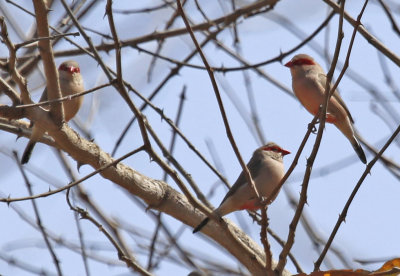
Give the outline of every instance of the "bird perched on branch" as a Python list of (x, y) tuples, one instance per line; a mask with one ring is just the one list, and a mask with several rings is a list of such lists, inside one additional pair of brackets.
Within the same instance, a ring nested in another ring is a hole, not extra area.
[[(84, 91), (84, 87), (83, 80), (82, 76), (80, 72), (79, 64), (75, 61), (69, 60), (71, 61), (66, 61), (61, 64), (58, 69), (59, 79), (61, 92), (63, 97), (76, 94)], [(21, 163), (24, 164), (28, 162), (30, 158), (33, 149), (37, 141), (45, 134), (46, 130), (33, 123), (33, 127), (31, 136), (27, 146), (26, 147), (21, 160)], [(67, 122), (74, 117), (79, 110), (82, 104), (83, 100), (83, 96), (82, 96), (66, 100), (62, 102), (65, 116), (65, 121)], [(47, 87), (43, 93), (40, 102), (47, 101)]]
[[(300, 54), (293, 57), (285, 66), (290, 68), (292, 79), (292, 85), (294, 93), (301, 103), (311, 114), (315, 115), (318, 113), (320, 105), (322, 105), (324, 99), (327, 77), (321, 66), (311, 57), (305, 54)], [(365, 154), (357, 138), (353, 127), (354, 121), (347, 107), (337, 91), (335, 91), (329, 101), (328, 104), (326, 116), (326, 122), (334, 124), (345, 136), (350, 142), (353, 148), (361, 161), (365, 164), (367, 162)]]
[[(271, 142), (254, 151), (253, 155), (247, 166), (259, 194), (264, 198), (268, 198), (284, 176), (283, 156), (289, 154), (290, 152), (283, 149), (273, 142)], [(213, 211), (216, 214), (221, 217), (232, 212), (239, 210), (258, 210), (261, 206), (259, 200), (250, 184), (248, 183), (244, 173), (242, 172), (234, 184), (230, 189), (222, 201), (218, 208)], [(194, 234), (199, 231), (210, 221), (207, 216), (193, 231)], [(271, 200), (272, 202), (274, 200), (278, 193), (277, 192)]]

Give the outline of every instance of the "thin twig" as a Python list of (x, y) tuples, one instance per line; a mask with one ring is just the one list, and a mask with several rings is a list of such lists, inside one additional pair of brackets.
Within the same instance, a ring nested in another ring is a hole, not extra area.
[[(58, 274), (59, 276), (63, 275), (60, 265), (60, 262), (52, 245), (50, 242), (44, 226), (43, 226), (40, 214), (39, 215), (39, 210), (35, 200), (36, 199), (32, 199), (31, 201), (35, 216), (37, 225), (41, 233), (52, 258)], [(16, 165), (17, 164), (21, 174), (23, 177), (28, 190), (30, 196), (32, 197), (33, 195), (32, 186), (19, 160), (17, 153), (14, 151), (13, 153), (15, 161)]]
[(104, 235), (111, 243), (116, 250), (117, 250), (119, 259), (124, 262), (126, 263), (126, 265), (142, 275), (150, 276), (153, 275), (138, 264), (136, 260), (131, 258), (125, 254), (123, 250), (108, 231), (94, 218), (89, 214), (89, 212), (79, 207), (74, 207), (69, 201), (69, 205), (71, 209), (80, 214), (81, 218), (89, 221), (95, 225)]
[[(37, 267), (33, 265), (30, 263), (26, 262), (26, 258), (23, 258), (19, 259), (15, 257), (13, 253), (8, 254), (3, 251), (1, 252), (0, 253), (0, 259), (7, 263), (8, 263), (9, 266), (12, 266), (31, 273), (33, 274), (46, 276), (50, 276), (57, 275), (57, 274), (51, 271), (47, 270), (48, 269), (45, 264), (43, 267)], [(41, 264), (37, 264), (35, 265), (39, 265)]]
[(397, 128), (382, 148), (374, 158), (367, 165), (365, 170), (360, 178), (357, 183), (348, 199), (340, 215), (322, 252), (318, 259), (314, 265), (314, 271), (318, 271), (323, 260), (342, 222), (344, 222), (347, 215), (347, 213), (352, 202), (363, 182), (370, 172), (372, 168), (385, 151), (393, 141), (400, 132), (400, 124)]
[(112, 83), (107, 83), (84, 91), (76, 94), (67, 96), (52, 100), (42, 101), (38, 103), (28, 104), (23, 105), (19, 105), (14, 108), (18, 109), (23, 108), (28, 108), (40, 106), (44, 106), (52, 103), (59, 102), (67, 101), (84, 95), (89, 94), (93, 92), (104, 88), (110, 86), (114, 84), (114, 81), (110, 82)]
[(309, 158), (307, 160), (307, 164), (302, 186), (299, 203), (289, 227), (288, 239), (279, 256), (279, 261), (275, 271), (280, 274), (285, 266), (286, 264), (286, 259), (294, 243), (295, 232), (304, 207), (307, 201), (307, 191), (310, 177), (313, 165), (318, 152), (324, 130), (328, 104), (330, 97), (330, 82), (332, 78), (340, 50), (343, 37), (342, 27), (343, 25), (344, 1), (342, 1), (340, 6), (341, 10), (339, 22), (337, 40), (334, 57), (329, 71), (327, 75), (327, 79), (325, 89), (325, 94), (321, 109), (319, 113), (319, 120), (320, 122), (315, 143)]
[(79, 32), (74, 32), (72, 33), (68, 33), (52, 35), (53, 36), (35, 38), (15, 45), (16, 50), (20, 49), (19, 48), (27, 46), (27, 45), (35, 43), (39, 41), (46, 40), (52, 40), (60, 38), (60, 37), (73, 36), (75, 37), (80, 35)]
[(201, 57), (205, 65), (212, 84), (215, 95), (216, 96), (221, 115), (222, 116), (226, 132), (227, 135), (233, 149), (242, 168), (243, 172), (246, 177), (248, 183), (252, 188), (257, 198), (261, 199), (253, 180), (247, 167), (245, 162), (244, 162), (242, 157), (237, 146), (230, 128), (228, 119), (225, 110), (223, 102), (219, 92), (219, 89), (212, 71), (206, 58), (202, 51), (200, 46), (196, 39), (189, 23), (183, 10), (180, 0), (178, 0), (177, 3), (180, 13), (187, 29), (197, 50)]
[(114, 166), (123, 160), (129, 157), (130, 156), (135, 154), (140, 151), (144, 150), (144, 146), (142, 146), (130, 152), (117, 159), (116, 159), (112, 162), (102, 166), (86, 176), (65, 186), (52, 191), (48, 191), (48, 192), (30, 196), (17, 198), (0, 198), (0, 202), (4, 202), (8, 204), (12, 202), (29, 200), (38, 198), (45, 197), (58, 193), (71, 188), (77, 185), (95, 175), (103, 171), (112, 166)]
[(106, 13), (109, 20), (110, 29), (114, 40), (114, 44), (116, 53), (117, 75), (117, 82), (114, 86), (128, 105), (138, 120), (139, 126), (145, 149), (149, 155), (153, 158), (162, 169), (168, 173), (177, 184), (181, 190), (193, 205), (198, 208), (207, 213), (208, 211), (197, 198), (194, 197), (190, 191), (184, 184), (176, 172), (161, 159), (154, 150), (151, 146), (150, 140), (148, 136), (146, 128), (145, 117), (132, 101), (129, 96), (127, 91), (122, 77), (121, 54), (121, 45), (116, 29), (114, 22), (112, 11), (112, 1), (108, 0), (106, 7)]
[[(279, 0), (261, 0), (240, 8), (229, 14), (212, 20), (211, 23), (201, 23), (192, 27), (192, 31), (208, 30), (213, 27), (217, 24), (221, 24), (224, 26), (230, 25), (241, 17), (247, 17), (254, 15), (254, 10), (255, 11), (267, 6), (273, 6)], [(133, 46), (142, 43), (183, 35), (187, 34), (186, 28), (175, 29), (163, 32), (154, 32), (150, 34), (135, 38), (127, 40), (120, 40), (120, 47)], [(92, 51), (96, 56), (95, 52), (101, 51), (105, 51), (107, 52), (114, 49), (114, 43), (103, 43), (100, 45), (94, 46), (93, 44), (86, 48), (82, 48), (85, 50), (77, 49), (66, 51), (63, 53), (68, 56), (73, 56), (80, 55), (84, 53), (84, 51)], [(78, 28), (85, 40), (87, 39), (84, 35), (82, 31), (84, 31), (80, 24)], [(74, 21), (74, 24), (77, 25), (77, 22)]]
[[(353, 45), (357, 31), (359, 26), (361, 26), (361, 19), (369, 0), (365, 0), (364, 4), (357, 18), (357, 24), (355, 24), (352, 35), (349, 45), (347, 53), (345, 62), (342, 70), (336, 82), (332, 87), (330, 91), (329, 96), (332, 96), (337, 87), (345, 72), (348, 66)], [(327, 251), (331, 242), (333, 241), (333, 237), (332, 240), (328, 240), (327, 245), (326, 243), (325, 247), (318, 260), (315, 264), (314, 267), (315, 270), (318, 270)], [(327, 85), (328, 89), (329, 87), (329, 83), (330, 79), (329, 78), (329, 74), (328, 72)], [(341, 17), (343, 20), (344, 14), (344, 8), (342, 11)], [(335, 61), (335, 55), (333, 61), (333, 63), (337, 61), (337, 56)], [(334, 68), (331, 67), (332, 71), (332, 75), (330, 77), (332, 77)], [(361, 185), (362, 181), (360, 184)]]
[(273, 276), (274, 274), (272, 268), (272, 255), (269, 241), (268, 240), (267, 229), (269, 225), (268, 219), (267, 215), (268, 205), (264, 205), (261, 209), (261, 225), (260, 238), (263, 245), (266, 258), (265, 268), (266, 270), (266, 275), (269, 276)]
[[(153, 237), (150, 246), (148, 262), (147, 269), (150, 270), (155, 266), (153, 263), (153, 259), (156, 242), (160, 232), (159, 229), (161, 228), (162, 224), (162, 213), (158, 210), (157, 217), (157, 224), (155, 229), (154, 230)], [(186, 86), (184, 86), (182, 91), (181, 94), (180, 100), (177, 111), (175, 122), (175, 123), (178, 128), (181, 118), (182, 118), (182, 114), (185, 101)], [(168, 151), (170, 155), (172, 155), (175, 147), (176, 138), (177, 136), (177, 132), (173, 131)], [(164, 171), (163, 180), (166, 182), (168, 178), (168, 174)], [(191, 264), (193, 264), (193, 261), (189, 259)], [(177, 242), (174, 238), (173, 243)]]
[[(344, 13), (344, 17), (355, 29), (356, 27), (359, 33), (371, 44), (398, 66), (400, 66), (400, 57), (398, 56), (388, 48), (376, 38), (366, 30), (364, 26), (360, 26), (358, 21), (353, 19), (347, 12)], [(335, 1), (329, 0), (322, 0), (326, 3), (333, 8), (333, 10), (337, 13), (339, 13), (339, 5), (334, 2)]]
[(153, 7), (138, 9), (127, 10), (125, 9), (122, 10), (118, 9), (113, 9), (113, 12), (116, 13), (127, 15), (130, 14), (143, 13), (147, 13), (157, 11), (166, 7), (174, 3), (174, 1), (168, 2), (166, 0), (166, 3), (157, 5)]
[[(0, 25), (1, 31), (0, 33), (3, 41), (6, 45), (9, 51), (8, 64), (8, 69), (11, 76), (14, 81), (18, 84), (20, 91), (20, 97), (23, 103), (32, 103), (29, 92), (28, 93), (27, 82), (25, 78), (24, 78), (16, 68), (17, 59), (16, 54), (16, 50), (15, 46), (10, 39), (8, 33), (7, 26), (3, 17), (0, 16)], [(16, 95), (11, 95), (11, 99), (16, 102), (20, 101), (16, 99)], [(5, 90), (8, 91), (9, 89)]]
[[(145, 102), (140, 108), (140, 111), (143, 111), (148, 105), (152, 108), (171, 126), (174, 131), (176, 131), (194, 153), (210, 168), (213, 173), (217, 175), (219, 179), (227, 185), (228, 183), (225, 177), (220, 174), (204, 156), (186, 136), (182, 132), (179, 128), (178, 129), (171, 119), (166, 116), (162, 109), (158, 108), (151, 102), (153, 99), (162, 88), (174, 75), (178, 74), (182, 66), (178, 64), (175, 68), (171, 69), (170, 73), (162, 80), (155, 90), (151, 93), (149, 97), (147, 98), (142, 95), (132, 87), (129, 83), (125, 82), (125, 85)], [(137, 118), (133, 116), (118, 139), (116, 143), (112, 152), (113, 156), (126, 135), (130, 127)], [(216, 36), (219, 31), (217, 31), (212, 33), (205, 39), (201, 45), (204, 46)], [(187, 61), (195, 56), (196, 51), (192, 51), (184, 60)]]
[[(170, 29), (173, 25), (176, 19), (179, 18), (179, 13), (175, 10), (168, 21), (167, 21), (165, 25), (164, 30), (166, 30)], [(153, 70), (155, 68), (156, 60), (157, 62), (156, 56), (153, 56), (153, 57), (150, 63), (149, 68), (147, 72), (147, 81), (150, 82)], [(167, 40), (163, 39), (162, 39), (157, 41), (158, 42), (156, 52), (156, 54), (160, 54), (161, 51), (165, 41)], [(170, 3), (164, 0), (165, 4), (172, 8), (174, 3)], [(186, 1), (187, 0), (184, 0), (183, 5), (185, 5)]]
[(392, 28), (396, 34), (400, 36), (400, 29), (397, 24), (393, 16), (390, 11), (390, 8), (382, 1), (384, 0), (378, 0), (378, 1), (384, 10), (384, 11), (389, 19), (392, 25)]

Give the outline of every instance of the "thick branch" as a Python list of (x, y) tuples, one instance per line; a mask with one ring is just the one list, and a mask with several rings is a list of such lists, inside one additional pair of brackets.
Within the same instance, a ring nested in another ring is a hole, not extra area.
[[(203, 217), (202, 213), (194, 208), (184, 195), (176, 191), (163, 181), (152, 179), (139, 173), (126, 165), (119, 163), (118, 165), (112, 166), (100, 173), (103, 177), (122, 187), (132, 194), (139, 197), (147, 203), (150, 207), (170, 215), (180, 221), (190, 226), (196, 226)], [(87, 164), (96, 169), (104, 165), (111, 163), (114, 159), (108, 154), (103, 151), (95, 144), (81, 137), (64, 123), (61, 130), (53, 129), (49, 130), (49, 134), (57, 141), (57, 145), (63, 150), (67, 151), (71, 156), (81, 164)], [(204, 232), (227, 250), (244, 265), (254, 275), (259, 275), (263, 272), (259, 270), (259, 262), (264, 260), (263, 250), (249, 237), (238, 228), (232, 224), (227, 220), (229, 227), (240, 242), (246, 246), (248, 251), (252, 251), (253, 255), (247, 254), (243, 254), (243, 247), (234, 246), (238, 243), (228, 236), (214, 223), (211, 224), (215, 227), (207, 227)], [(285, 272), (287, 276), (290, 273)]]
[[(44, 70), (47, 82), (47, 96), (49, 100), (57, 99), (62, 97), (58, 75), (54, 58), (53, 51), (50, 40), (46, 39), (46, 40), (38, 40), (39, 50), (40, 54), (43, 61), (44, 66)], [(37, 26), (37, 30), (39, 37), (50, 37), (49, 29), (49, 25), (47, 19), (47, 13), (48, 11), (45, 2), (46, 1), (38, 0), (33, 1), (35, 10)], [(64, 116), (63, 105), (59, 102), (53, 102), (50, 106), (50, 111), (52, 114), (55, 121), (59, 124), (64, 120)]]

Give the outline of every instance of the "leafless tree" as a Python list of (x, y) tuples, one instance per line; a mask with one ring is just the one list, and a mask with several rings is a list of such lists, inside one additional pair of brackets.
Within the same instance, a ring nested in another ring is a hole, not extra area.
[[(0, 1), (1, 71), (0, 138), (2, 142), (1, 155), (2, 248), (0, 258), (10, 269), (42, 275), (93, 275), (134, 272), (143, 275), (198, 272), (204, 275), (284, 275), (328, 269), (355, 268), (354, 260), (364, 256), (353, 255), (336, 238), (356, 196), (372, 171), (398, 185), (400, 165), (396, 162), (399, 144), (396, 137), (400, 129), (400, 115), (395, 107), (400, 98), (397, 78), (392, 76), (399, 73), (400, 59), (391, 43), (385, 44), (381, 41), (398, 41), (400, 36), (398, 21), (400, 5), (394, 1), (363, 1), (358, 4), (325, 0), (318, 4), (319, 14), (324, 8), (324, 18), (298, 21), (290, 17), (294, 10), (315, 5), (298, 1), (273, 0), (187, 1), (103, 1), (91, 0), (65, 1), (8, 1)], [(363, 97), (371, 98), (371, 106), (363, 104), (356, 113), (363, 118), (357, 126), (364, 148), (368, 150), (368, 164), (364, 168), (345, 140), (325, 126), (326, 101), (314, 119), (303, 109), (293, 110), (298, 103), (289, 85), (290, 75), (281, 63), (297, 53), (307, 51), (319, 56), (325, 63), (333, 88), (345, 89), (342, 79), (361, 88)], [(239, 227), (228, 219), (222, 220), (211, 215), (212, 210), (235, 178), (253, 149), (272, 138), (283, 139), (291, 148), (292, 154), (277, 202), (293, 207), (285, 209), (264, 205), (261, 211), (238, 214)], [(72, 97), (58, 98), (60, 94), (56, 66), (64, 59), (75, 59), (80, 63), (86, 89), (84, 106), (72, 123), (64, 124), (61, 103)], [(306, 209), (309, 194), (316, 190), (311, 181), (319, 177), (327, 183), (346, 182), (347, 188), (340, 199), (327, 196), (330, 205), (339, 205), (340, 218), (328, 216), (333, 229), (326, 233)], [(31, 134), (30, 121), (40, 122), (47, 130), (28, 165), (20, 165), (20, 154), (27, 141)], [(380, 40), (362, 20), (372, 14), (384, 19), (391, 30), (375, 31), (386, 40)], [(36, 103), (45, 85), (52, 94), (49, 111), (42, 108), (45, 103)], [(212, 217), (212, 224), (194, 236), (190, 231), (206, 216)], [(376, 76), (383, 75), (382, 80), (370, 80), (365, 72), (368, 66), (374, 67)], [(367, 66), (352, 61), (363, 52), (369, 62)], [(386, 200), (375, 198), (360, 198), (378, 204)], [(331, 145), (327, 154), (323, 149), (325, 140)], [(375, 219), (365, 210), (365, 221)], [(377, 130), (362, 130), (362, 124)], [(391, 242), (397, 237), (381, 237)], [(385, 260), (393, 256), (373, 256)], [(387, 218), (389, 223), (391, 210), (387, 210)], [(207, 241), (198, 240), (206, 235)]]

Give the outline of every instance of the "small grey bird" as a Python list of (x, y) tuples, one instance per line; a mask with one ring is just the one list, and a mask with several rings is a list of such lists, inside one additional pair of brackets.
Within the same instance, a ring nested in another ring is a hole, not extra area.
[[(63, 97), (69, 95), (73, 95), (84, 91), (84, 87), (82, 75), (81, 76), (79, 65), (76, 61), (70, 60), (71, 61), (66, 61), (61, 64), (58, 69), (61, 92)], [(21, 163), (24, 164), (28, 162), (30, 158), (33, 149), (37, 141), (45, 134), (46, 130), (38, 126), (33, 123), (33, 127), (31, 136), (29, 141), (22, 156)], [(82, 104), (83, 100), (83, 96), (63, 101), (63, 106), (64, 110), (65, 120), (67, 122), (74, 117), (79, 110)], [(47, 101), (47, 87), (43, 93), (40, 102)]]
[[(294, 93), (301, 103), (311, 114), (315, 115), (319, 112), (319, 107), (323, 102), (325, 93), (325, 89), (327, 77), (321, 66), (311, 57), (305, 54), (300, 54), (293, 57), (285, 66), (290, 68), (292, 79), (292, 85)], [(347, 107), (337, 91), (335, 91), (330, 99), (326, 116), (326, 122), (334, 124), (345, 136), (350, 142), (353, 148), (361, 161), (365, 164), (367, 162), (365, 154), (360, 144), (355, 135), (353, 127), (354, 121)]]
[[(283, 156), (289, 154), (290, 152), (281, 148), (276, 143), (271, 142), (254, 151), (253, 155), (247, 166), (260, 196), (267, 198), (273, 191), (283, 177), (284, 173)], [(250, 185), (249, 185), (243, 172), (242, 171), (238, 178), (234, 184), (230, 189), (222, 201), (219, 207), (213, 211), (216, 214), (221, 217), (238, 210), (256, 210), (260, 208), (259, 201)], [(193, 231), (194, 234), (199, 231), (210, 221), (207, 216)], [(276, 196), (271, 199), (274, 200)]]

